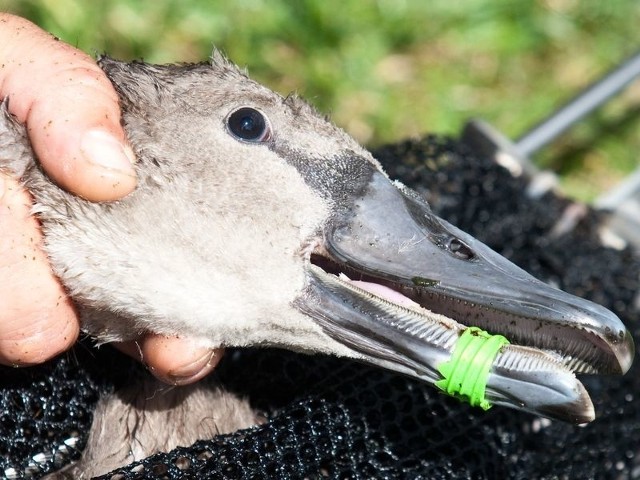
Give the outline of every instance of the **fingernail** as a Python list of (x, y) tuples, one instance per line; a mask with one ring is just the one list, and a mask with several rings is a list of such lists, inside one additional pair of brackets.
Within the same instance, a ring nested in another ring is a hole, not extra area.
[(80, 147), (87, 161), (93, 164), (101, 167), (119, 171), (127, 175), (131, 176), (135, 175), (132, 165), (135, 161), (135, 156), (129, 147), (121, 143), (111, 134), (103, 130), (91, 130), (84, 135), (81, 141)]
[(191, 363), (169, 372), (167, 376), (171, 383), (178, 385), (192, 382), (197, 378), (207, 373), (209, 368), (210, 367), (215, 356), (215, 350), (208, 350), (205, 354), (195, 361)]

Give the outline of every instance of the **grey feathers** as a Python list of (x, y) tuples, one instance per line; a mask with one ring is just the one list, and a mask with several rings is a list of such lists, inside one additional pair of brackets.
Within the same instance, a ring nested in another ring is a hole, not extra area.
[[(253, 81), (216, 52), (210, 64), (156, 66), (137, 62), (126, 64), (104, 57), (99, 62), (120, 93), (125, 130), (137, 157), (138, 188), (130, 196), (112, 203), (94, 204), (67, 193), (48, 179), (30, 153), (22, 129), (4, 111), (0, 137), (4, 157), (0, 166), (16, 173), (37, 200), (34, 209), (41, 219), (47, 250), (55, 271), (80, 307), (84, 330), (102, 342), (136, 338), (143, 331), (198, 337), (204, 345), (277, 345), (300, 350), (354, 354), (324, 335), (319, 327), (293, 307), (294, 300), (305, 292), (304, 264), (341, 195), (314, 190), (314, 178), (345, 175), (344, 160), (356, 151), (360, 161), (378, 165), (357, 143), (299, 99), (280, 96)], [(253, 107), (265, 115), (272, 132), (268, 142), (257, 144), (239, 141), (230, 134), (226, 123), (229, 114), (242, 107)]]

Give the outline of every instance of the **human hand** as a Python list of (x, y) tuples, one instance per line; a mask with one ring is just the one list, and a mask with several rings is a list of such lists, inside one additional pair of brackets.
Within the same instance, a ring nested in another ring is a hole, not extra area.
[[(25, 19), (0, 12), (0, 98), (9, 97), (9, 111), (26, 127), (34, 151), (47, 174), (62, 187), (91, 201), (113, 201), (135, 190), (134, 154), (127, 145), (120, 123), (120, 111), (116, 92), (96, 63), (86, 54), (58, 40)], [(79, 331), (78, 317), (62, 286), (53, 274), (46, 256), (40, 247), (42, 237), (37, 220), (30, 215), (31, 198), (16, 180), (0, 173), (0, 364), (19, 366), (41, 363), (67, 349), (76, 341)], [(203, 377), (213, 369), (221, 356), (222, 351), (204, 349), (185, 339), (148, 335), (135, 342), (117, 345), (121, 350), (145, 362), (156, 377), (173, 384), (187, 384)]]

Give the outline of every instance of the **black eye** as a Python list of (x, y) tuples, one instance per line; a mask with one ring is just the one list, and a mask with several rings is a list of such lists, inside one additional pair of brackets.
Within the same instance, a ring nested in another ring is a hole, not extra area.
[(228, 130), (238, 139), (249, 142), (263, 142), (269, 139), (270, 135), (270, 128), (266, 117), (256, 109), (248, 107), (243, 107), (230, 114), (227, 120)]
[(475, 255), (471, 248), (469, 247), (458, 238), (452, 238), (449, 240), (448, 247), (449, 251), (455, 255), (458, 258), (466, 260), (469, 260), (475, 257)]

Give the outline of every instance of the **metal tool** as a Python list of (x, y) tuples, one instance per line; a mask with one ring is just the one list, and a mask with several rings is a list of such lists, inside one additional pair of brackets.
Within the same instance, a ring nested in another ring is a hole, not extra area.
[[(538, 198), (558, 184), (557, 176), (552, 172), (539, 170), (530, 160), (531, 156), (539, 151), (596, 109), (603, 105), (640, 76), (640, 50), (589, 86), (568, 102), (514, 141), (509, 139), (485, 121), (478, 119), (472, 119), (465, 124), (460, 140), (481, 155), (492, 157), (515, 175), (525, 175), (529, 180), (527, 194), (533, 198)], [(593, 204), (595, 208), (607, 212), (607, 227), (611, 233), (640, 249), (640, 166), (636, 171), (628, 176), (624, 181), (596, 199)]]

